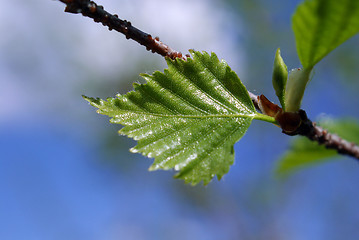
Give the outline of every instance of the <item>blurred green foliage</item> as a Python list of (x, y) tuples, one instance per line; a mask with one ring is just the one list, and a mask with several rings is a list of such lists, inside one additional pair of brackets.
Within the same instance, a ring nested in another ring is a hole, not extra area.
[(295, 34), (298, 54), (302, 64), (306, 68), (310, 69), (329, 53), (341, 44), (359, 32), (359, 1), (353, 0), (344, 0), (340, 1), (332, 0), (318, 0), (316, 1), (306, 1), (298, 6), (298, 7), (292, 18), (293, 30)]

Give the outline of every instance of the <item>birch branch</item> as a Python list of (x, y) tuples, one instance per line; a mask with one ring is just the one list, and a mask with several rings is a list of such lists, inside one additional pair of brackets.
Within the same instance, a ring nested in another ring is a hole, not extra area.
[[(186, 60), (189, 55), (184, 55), (180, 52), (174, 50), (167, 45), (160, 41), (158, 37), (153, 38), (150, 34), (144, 32), (135, 27), (128, 21), (122, 20), (115, 14), (110, 14), (109, 12), (105, 11), (103, 7), (90, 0), (58, 0), (66, 4), (65, 12), (77, 14), (81, 14), (87, 17), (92, 18), (95, 22), (99, 22), (106, 26), (111, 30), (115, 30), (125, 35), (126, 39), (131, 39), (146, 47), (146, 49), (153, 52), (172, 59), (179, 58)], [(300, 110), (295, 113), (280, 113), (280, 119), (276, 118), (284, 133), (291, 136), (296, 135), (302, 135), (319, 144), (325, 145), (328, 148), (337, 150), (338, 153), (359, 159), (359, 146), (353, 143), (347, 141), (334, 134), (329, 133), (328, 131), (316, 125), (316, 123), (311, 121), (303, 110)], [(260, 97), (248, 91), (250, 97), (256, 109), (264, 113), (263, 108), (264, 103), (262, 102)], [(285, 130), (287, 129), (292, 129), (289, 131)]]

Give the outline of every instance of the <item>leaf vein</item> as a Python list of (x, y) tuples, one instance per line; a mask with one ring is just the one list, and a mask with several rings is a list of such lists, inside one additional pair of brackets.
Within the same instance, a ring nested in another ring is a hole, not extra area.
[[(198, 58), (199, 63), (201, 64), (203, 68), (209, 72), (220, 86), (221, 86), (223, 90), (229, 94), (237, 103), (249, 112), (248, 108), (235, 97), (231, 91), (222, 83), (211, 69), (209, 66), (207, 66), (205, 62), (200, 58)], [(222, 63), (221, 61), (220, 63)]]
[(183, 103), (192, 108), (203, 113), (208, 114), (208, 112), (196, 106), (190, 102), (186, 99), (181, 96), (177, 93), (166, 87), (159, 83), (159, 82), (152, 80), (153, 84), (157, 84), (164, 89), (170, 93), (171, 95), (176, 97), (180, 99)]
[[(227, 111), (235, 113), (236, 111), (228, 107), (220, 102), (215, 98), (198, 85), (195, 81), (182, 73), (178, 68), (178, 66), (174, 65), (174, 68), (177, 74), (178, 73), (183, 78), (187, 81), (188, 81), (199, 90), (206, 96), (214, 102), (217, 106), (222, 108), (222, 110), (226, 109)], [(217, 107), (216, 110), (218, 111)]]
[(211, 156), (211, 153), (220, 148), (225, 144), (227, 139), (233, 135), (241, 126), (240, 124), (236, 124), (234, 130), (229, 133), (231, 134), (226, 134), (221, 140), (217, 142), (216, 146), (211, 149), (207, 154), (202, 154), (203, 157), (199, 157), (192, 160), (190, 164), (183, 168), (178, 175), (178, 177), (185, 175), (189, 171), (199, 164), (199, 163), (204, 161)]
[[(225, 124), (231, 120), (232, 119), (227, 119), (224, 123), (218, 124), (213, 124), (213, 126), (212, 127), (207, 129), (207, 131), (203, 135), (196, 137), (191, 138), (190, 141), (189, 141), (184, 144), (179, 145), (179, 148), (175, 149), (177, 150), (177, 152), (173, 154), (166, 157), (162, 160), (160, 164), (156, 164), (162, 167), (164, 165), (170, 161), (174, 159), (187, 150), (192, 146), (193, 147), (194, 146), (194, 142), (198, 142), (199, 139), (202, 139), (202, 141), (210, 136), (209, 132), (214, 132)], [(181, 165), (186, 164), (187, 166), (187, 163), (181, 163)], [(236, 121), (236, 125), (238, 124)], [(202, 137), (205, 136), (207, 137)]]

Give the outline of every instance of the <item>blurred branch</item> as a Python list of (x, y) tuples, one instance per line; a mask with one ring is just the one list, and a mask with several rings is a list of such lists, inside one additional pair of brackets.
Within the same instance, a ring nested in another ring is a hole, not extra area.
[[(101, 22), (104, 26), (108, 26), (109, 30), (113, 29), (125, 35), (127, 39), (132, 39), (141, 44), (145, 46), (147, 50), (151, 50), (153, 52), (172, 59), (181, 58), (185, 60), (189, 55), (184, 56), (179, 52), (171, 48), (167, 45), (160, 41), (158, 37), (154, 38), (150, 35), (132, 26), (130, 21), (122, 20), (115, 14), (111, 14), (104, 10), (102, 6), (98, 5), (94, 2), (89, 0), (58, 0), (66, 4), (65, 12), (77, 14), (80, 13), (84, 16), (90, 17), (96, 22)], [(248, 91), (249, 95), (257, 110), (260, 110), (258, 104), (258, 96)]]
[[(326, 146), (327, 148), (336, 149), (338, 153), (351, 156), (359, 159), (359, 146), (342, 139), (338, 136), (327, 131), (316, 125), (316, 123), (309, 120), (306, 114), (302, 109), (295, 113), (283, 112), (282, 109), (269, 101), (264, 99), (264, 96), (258, 96), (248, 91), (250, 97), (256, 109), (266, 114), (266, 109), (271, 111), (270, 116), (275, 117), (283, 132), (284, 133), (291, 136), (296, 135), (301, 135)], [(189, 55), (182, 55), (182, 53), (172, 49), (167, 45), (160, 41), (158, 37), (153, 38), (150, 34), (144, 32), (132, 26), (131, 22), (125, 20), (121, 20), (116, 14), (111, 14), (105, 11), (103, 7), (90, 0), (58, 0), (66, 4), (65, 12), (77, 14), (80, 13), (84, 16), (91, 18), (96, 22), (100, 22), (111, 30), (113, 29), (125, 35), (126, 39), (131, 39), (146, 47), (146, 49), (172, 59), (179, 58), (186, 60)], [(273, 114), (279, 112), (279, 114), (273, 116)]]
[[(306, 137), (313, 141), (317, 142), (322, 145), (329, 149), (335, 149), (340, 154), (347, 155), (359, 159), (359, 146), (354, 143), (346, 141), (335, 134), (330, 133), (326, 130), (321, 127), (316, 125), (316, 123), (311, 121), (303, 110), (299, 110), (298, 114), (299, 114), (302, 121), (299, 127), (296, 131), (294, 135), (301, 135)], [(290, 135), (292, 134), (287, 134)]]
[(330, 133), (326, 130), (318, 126), (308, 118), (306, 112), (300, 109), (298, 112), (285, 112), (277, 105), (269, 101), (264, 95), (257, 96), (256, 108), (259, 108), (261, 112), (265, 114), (275, 118), (276, 121), (281, 128), (283, 133), (292, 136), (296, 135), (300, 135), (304, 136), (317, 143), (324, 146), (329, 149), (335, 149), (338, 153), (350, 156), (359, 159), (359, 146), (353, 143), (347, 141), (339, 137), (338, 135)]
[(172, 59), (181, 58), (185, 60), (187, 56), (182, 55), (182, 53), (174, 50), (162, 42), (160, 41), (158, 37), (153, 38), (151, 35), (144, 32), (131, 25), (131, 22), (125, 20), (121, 20), (116, 14), (114, 15), (104, 10), (102, 6), (98, 5), (94, 2), (89, 0), (58, 0), (66, 4), (65, 12), (77, 14), (80, 13), (84, 16), (91, 18), (96, 22), (100, 22), (111, 30), (113, 29), (125, 35), (126, 39), (132, 39), (142, 45), (146, 47), (146, 49)]

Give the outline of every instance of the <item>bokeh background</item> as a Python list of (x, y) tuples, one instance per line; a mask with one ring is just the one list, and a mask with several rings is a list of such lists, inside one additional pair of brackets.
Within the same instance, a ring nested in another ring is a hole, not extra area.
[[(200, 185), (193, 187), (172, 178), (174, 172), (168, 171), (147, 172), (152, 161), (137, 154), (130, 154), (128, 150), (135, 142), (117, 134), (121, 126), (109, 124), (107, 116), (99, 115), (81, 98), (81, 94), (104, 98), (132, 90), (132, 82), (144, 82), (137, 74), (166, 68), (164, 59), (147, 51), (141, 46), (87, 18), (63, 12), (65, 5), (54, 0), (40, 1), (2, 1), (0, 14), (0, 240), (42, 240), (85, 239), (89, 240), (140, 239), (194, 239), (198, 240), (225, 239), (313, 239), (359, 239), (359, 233), (359, 164), (351, 158), (339, 158), (299, 172), (285, 179), (278, 179), (274, 173), (276, 162), (288, 147), (292, 138), (281, 134), (278, 128), (269, 124), (255, 121), (243, 139), (235, 145), (235, 163), (221, 181), (214, 180), (207, 186)], [(299, 1), (233, 0), (216, 1), (162, 0), (102, 0), (97, 3), (104, 5), (106, 10), (132, 22), (137, 27), (156, 36), (175, 49), (186, 53), (188, 49), (212, 51), (226, 60), (237, 73), (249, 90), (275, 100), (274, 92), (271, 87), (271, 75), (275, 51), (279, 46), (288, 68), (300, 67), (290, 21), (292, 13)], [(303, 101), (303, 107), (312, 119), (322, 116), (359, 118), (359, 60), (358, 35), (338, 48), (317, 66)]]

